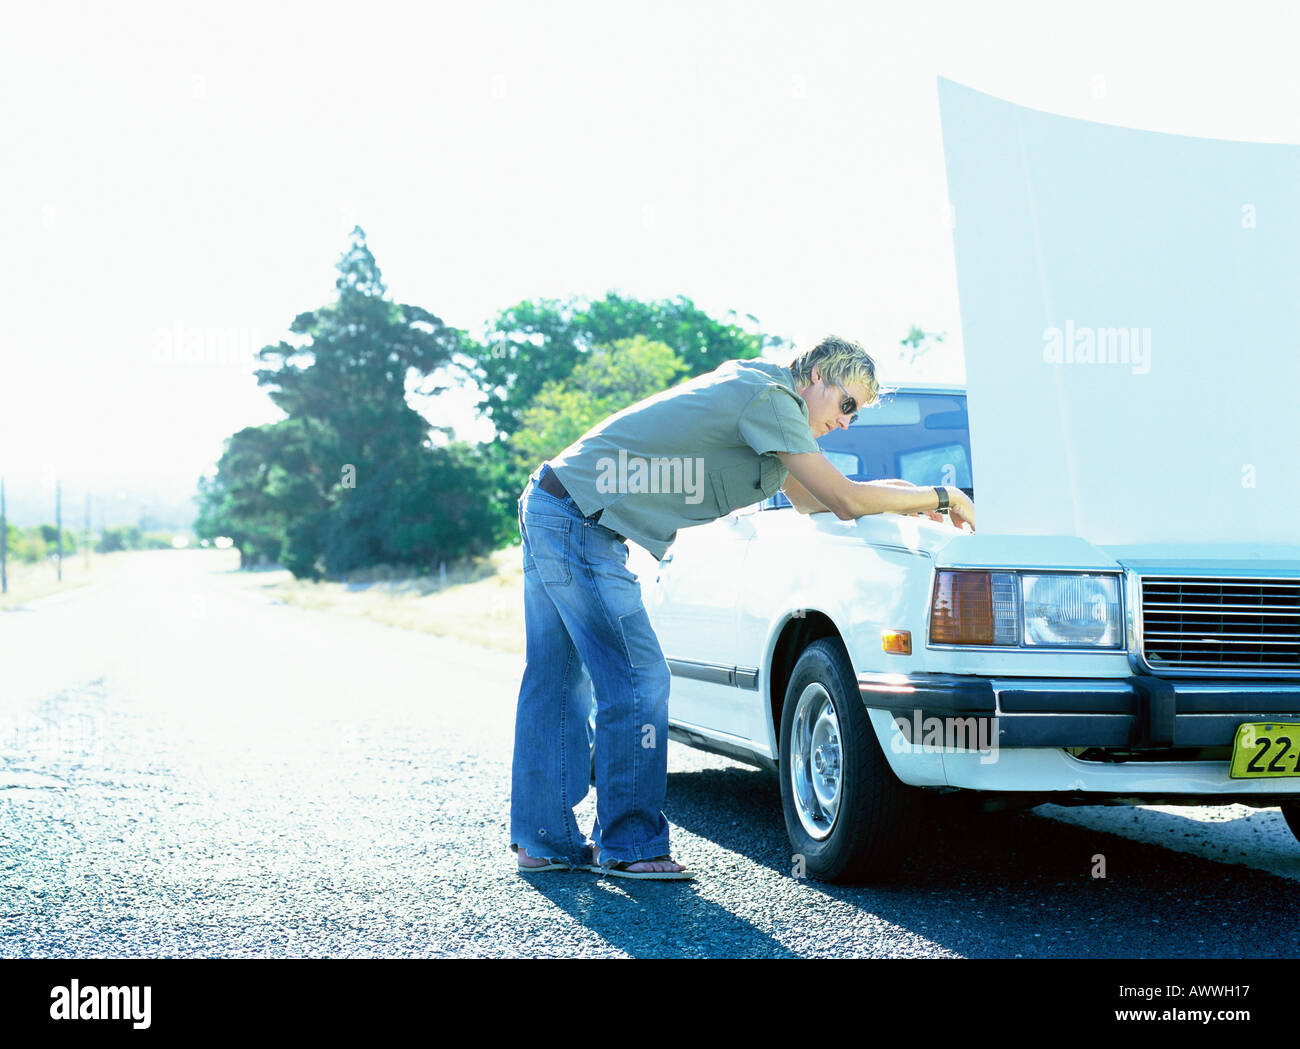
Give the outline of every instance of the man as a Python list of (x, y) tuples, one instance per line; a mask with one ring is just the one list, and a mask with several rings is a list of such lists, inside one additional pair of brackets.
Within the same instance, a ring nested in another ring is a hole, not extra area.
[[(526, 665), (518, 700), (512, 777), (511, 842), (521, 872), (584, 868), (622, 877), (684, 879), (692, 876), (669, 856), (667, 822), (661, 810), (666, 791), (669, 670), (643, 605), (638, 579), (626, 568), (629, 538), (661, 560), (679, 528), (705, 523), (783, 490), (800, 513), (831, 511), (844, 520), (881, 512), (928, 513), (949, 509), (955, 522), (974, 524), (973, 505), (959, 488), (916, 487), (900, 480), (851, 482), (822, 455), (815, 438), (850, 423), (879, 397), (874, 362), (860, 345), (831, 336), (787, 367), (764, 361), (736, 360), (622, 410), (596, 426), (534, 473), (519, 502), (525, 585)], [(590, 702), (582, 672), (585, 665), (595, 691), (597, 709), (595, 747), (597, 815), (589, 843), (578, 829), (572, 810), (590, 788), (590, 757), (587, 729)]]

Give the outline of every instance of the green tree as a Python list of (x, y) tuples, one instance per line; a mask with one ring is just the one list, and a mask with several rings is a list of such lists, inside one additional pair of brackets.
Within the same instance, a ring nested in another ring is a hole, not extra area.
[[(292, 467), (282, 463), (282, 474), (267, 473), (263, 493), (283, 514), (280, 535), (285, 545), (284, 562), (297, 575), (317, 575), (334, 563), (372, 563), (386, 547), (381, 537), (391, 517), (385, 503), (404, 471), (414, 469), (428, 443), (429, 424), (407, 402), (408, 393), (433, 396), (447, 387), (431, 385), (432, 374), (450, 363), (464, 342), (461, 334), (424, 308), (392, 302), (361, 227), (354, 227), (349, 248), (338, 264), (337, 302), (297, 316), (290, 329), (302, 342), (264, 347), (258, 356), (268, 366), (256, 372), (259, 383), (268, 387), (272, 399), (302, 430), (298, 436), (305, 442)], [(338, 538), (345, 527), (358, 531), (350, 542)]]
[[(58, 550), (58, 539), (59, 531), (55, 524), (43, 524), (39, 526), (41, 535), (47, 554), (56, 554)], [(67, 529), (63, 529), (63, 556), (69, 556), (77, 551), (76, 534)]]
[(21, 530), (17, 556), (24, 562), (32, 564), (39, 563), (45, 559), (47, 552), (43, 529), (39, 526), (30, 526)]
[(670, 388), (687, 367), (668, 345), (640, 337), (615, 341), (612, 345), (595, 347), (574, 369), (567, 381), (552, 381), (545, 384), (522, 414), (522, 426), (511, 441), (520, 487), (530, 470), (560, 451), (605, 418), (638, 401)]
[(500, 501), (496, 496), (493, 472), (473, 446), (459, 442), (411, 456), (406, 463), (389, 465), (343, 498), (329, 520), (323, 542), (323, 560), (328, 573), (339, 574), (374, 564), (406, 564), (430, 570), (442, 562), (484, 553), (497, 547), (510, 536), (503, 526)]
[(240, 552), (241, 567), (249, 567), (263, 557), (272, 562), (281, 561), (302, 577), (316, 574), (321, 519), (328, 506), (328, 494), (333, 484), (313, 457), (317, 442), (325, 443), (331, 432), (301, 419), (287, 419), (276, 423), (242, 429), (227, 439), (214, 476), (199, 480), (200, 513), (195, 525), (196, 536), (205, 540), (227, 535)]
[(241, 565), (257, 555), (279, 560), (298, 577), (316, 577), (383, 562), (422, 564), (433, 558), (452, 557), (503, 536), (506, 513), (499, 463), (467, 471), (464, 450), (435, 449), (429, 440), (430, 426), (406, 401), (409, 395), (435, 395), (447, 387), (432, 385), (434, 373), (464, 357), (465, 337), (423, 308), (391, 302), (363, 231), (357, 226), (338, 266), (337, 302), (296, 316), (290, 330), (298, 339), (262, 348), (257, 378), (288, 418), (274, 425), (248, 428), (231, 436), (215, 476), (202, 480), (196, 533), (202, 538), (229, 535), (241, 551)]
[(105, 528), (101, 534), (97, 549), (101, 553), (108, 553), (117, 551), (141, 549), (142, 544), (141, 531), (138, 526), (132, 525)]
[(448, 388), (429, 384), (432, 373), (449, 364), (462, 345), (462, 334), (423, 308), (390, 302), (380, 271), (359, 227), (354, 227), (349, 248), (338, 265), (337, 302), (296, 316), (289, 330), (304, 339), (298, 346), (284, 341), (259, 351), (259, 358), (268, 366), (255, 372), (259, 383), (269, 388), (269, 396), (290, 418), (315, 420), (334, 431), (334, 439), (322, 441), (323, 460), (339, 470), (344, 463), (374, 467), (400, 453), (423, 444), (429, 428), (421, 415), (407, 405), (407, 392), (431, 396)]
[(688, 378), (714, 369), (726, 360), (757, 358), (767, 349), (786, 347), (785, 341), (758, 331), (758, 320), (749, 314), (743, 318), (753, 330), (742, 327), (734, 311), (721, 321), (714, 319), (685, 297), (645, 303), (610, 292), (597, 302), (581, 299), (525, 301), (498, 314), (482, 345), (464, 347), (471, 364), (465, 365), (484, 395), (480, 408), (501, 434), (509, 438), (523, 427), (523, 412), (548, 382), (563, 382), (594, 347), (640, 336), (668, 345), (681, 360)]

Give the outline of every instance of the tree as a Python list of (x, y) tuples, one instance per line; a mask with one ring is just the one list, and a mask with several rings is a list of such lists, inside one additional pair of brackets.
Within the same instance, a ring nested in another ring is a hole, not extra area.
[(339, 470), (344, 463), (374, 468), (403, 451), (424, 444), (429, 426), (407, 403), (408, 384), (414, 381), (412, 393), (433, 396), (447, 387), (428, 385), (432, 374), (449, 363), (462, 345), (462, 334), (423, 308), (390, 302), (380, 271), (359, 227), (353, 227), (350, 246), (338, 265), (338, 301), (294, 318), (290, 331), (305, 338), (299, 346), (284, 341), (259, 351), (259, 358), (269, 366), (256, 371), (259, 384), (269, 387), (271, 400), (291, 418), (316, 420), (334, 430), (334, 437), (321, 445), (322, 463)]
[(670, 388), (687, 367), (668, 345), (639, 336), (594, 348), (576, 367), (566, 382), (549, 381), (522, 414), (522, 426), (512, 440), (516, 466), (525, 475), (539, 464), (565, 448), (586, 431), (609, 416), (638, 401)]
[[(52, 524), (43, 524), (39, 526), (44, 545), (49, 552), (57, 552), (59, 532), (58, 528)], [(63, 555), (69, 556), (75, 553), (77, 549), (75, 535), (69, 529), (63, 529)]]
[(724, 322), (715, 320), (684, 297), (646, 303), (610, 292), (600, 301), (578, 299), (526, 301), (499, 313), (482, 346), (465, 346), (472, 363), (466, 366), (485, 395), (481, 410), (503, 436), (510, 437), (523, 427), (523, 412), (548, 382), (563, 382), (594, 347), (640, 336), (665, 344), (682, 360), (687, 378), (709, 371), (727, 360), (759, 357), (766, 349), (785, 347), (784, 340), (757, 331), (758, 320), (749, 314), (744, 318), (755, 330), (743, 328), (732, 311)]
[(408, 564), (431, 570), (444, 561), (481, 554), (496, 548), (510, 536), (502, 524), (502, 508), (496, 496), (492, 469), (471, 445), (459, 442), (426, 451), (404, 464), (390, 466), (342, 499), (327, 523), (323, 544), (323, 562), (329, 574), (340, 574), (373, 564)]
[(109, 553), (117, 551), (140, 549), (142, 544), (142, 536), (140, 528), (136, 524), (105, 528), (101, 534), (97, 550), (101, 553)]
[(30, 526), (22, 530), (20, 542), (17, 546), (17, 555), (23, 562), (35, 564), (45, 560), (47, 553), (47, 547), (44, 537), (43, 529), (39, 526)]
[(229, 535), (240, 549), (242, 565), (258, 555), (283, 562), (296, 576), (316, 578), (382, 562), (424, 564), (432, 558), (452, 557), (503, 536), (505, 515), (499, 463), (467, 469), (464, 450), (433, 449), (426, 420), (406, 403), (409, 394), (435, 395), (447, 387), (431, 386), (432, 376), (464, 350), (464, 335), (423, 308), (391, 302), (361, 227), (356, 227), (338, 267), (337, 302), (296, 316), (290, 330), (298, 339), (262, 348), (257, 378), (288, 418), (274, 425), (247, 428), (230, 437), (215, 475), (200, 482), (201, 513), (195, 529), (201, 538)]
[[(431, 396), (447, 388), (430, 384), (432, 374), (451, 362), (462, 345), (462, 334), (422, 307), (392, 303), (362, 229), (354, 227), (349, 248), (338, 264), (337, 302), (296, 316), (290, 330), (304, 339), (299, 345), (283, 342), (263, 348), (258, 355), (268, 366), (256, 372), (259, 383), (270, 388), (270, 397), (301, 429), (296, 432), (295, 466), (265, 477), (265, 493), (283, 517), (279, 529), (286, 564), (297, 575), (314, 576), (331, 564), (373, 563), (388, 548), (382, 538), (387, 518), (386, 501), (405, 470), (417, 469), (420, 451), (429, 449), (429, 425), (407, 402), (408, 393)], [(347, 543), (339, 539), (342, 528), (356, 533)]]
[(307, 420), (287, 419), (276, 423), (242, 429), (227, 439), (215, 476), (199, 480), (200, 513), (195, 525), (196, 536), (210, 540), (223, 535), (231, 538), (241, 555), (241, 567), (247, 567), (263, 557), (272, 562), (283, 560), (299, 576), (315, 575), (318, 553), (315, 530), (328, 506), (328, 492), (332, 482), (313, 459), (314, 447), (323, 442), (322, 427)]

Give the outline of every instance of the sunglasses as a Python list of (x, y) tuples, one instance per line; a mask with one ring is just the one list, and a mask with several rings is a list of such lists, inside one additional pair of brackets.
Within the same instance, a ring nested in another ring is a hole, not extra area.
[(858, 417), (858, 406), (856, 400), (848, 394), (846, 389), (842, 385), (836, 381), (832, 380), (845, 396), (840, 403), (840, 412), (850, 416), (850, 426)]

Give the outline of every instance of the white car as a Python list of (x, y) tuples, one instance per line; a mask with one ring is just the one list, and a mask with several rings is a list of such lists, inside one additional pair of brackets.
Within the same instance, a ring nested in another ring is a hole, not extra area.
[[(880, 514), (843, 522), (830, 513), (802, 515), (780, 495), (711, 523), (682, 530), (662, 562), (641, 571), (647, 608), (672, 672), (670, 736), (683, 743), (777, 771), (794, 862), (824, 881), (853, 881), (889, 871), (905, 858), (924, 792), (969, 792), (985, 805), (1156, 803), (1277, 805), (1300, 834), (1300, 557), (1245, 561), (1233, 547), (1191, 561), (1133, 555), (1068, 536), (974, 534), (921, 516)], [(902, 477), (916, 484), (956, 484), (975, 499), (965, 391), (958, 387), (904, 385), (845, 429), (819, 439), (825, 455), (852, 480)]]
[(670, 733), (679, 741), (777, 771), (796, 870), (831, 881), (873, 877), (904, 859), (925, 792), (961, 792), (982, 805), (1157, 803), (1276, 805), (1300, 837), (1300, 308), (1299, 146), (1168, 136), (1043, 114), (942, 80), (938, 83), (966, 374), (966, 388), (905, 386), (818, 443), (847, 476), (963, 486), (975, 501), (977, 534), (920, 516), (801, 514), (778, 498), (680, 533), (662, 562), (636, 559), (648, 611), (671, 668)]

